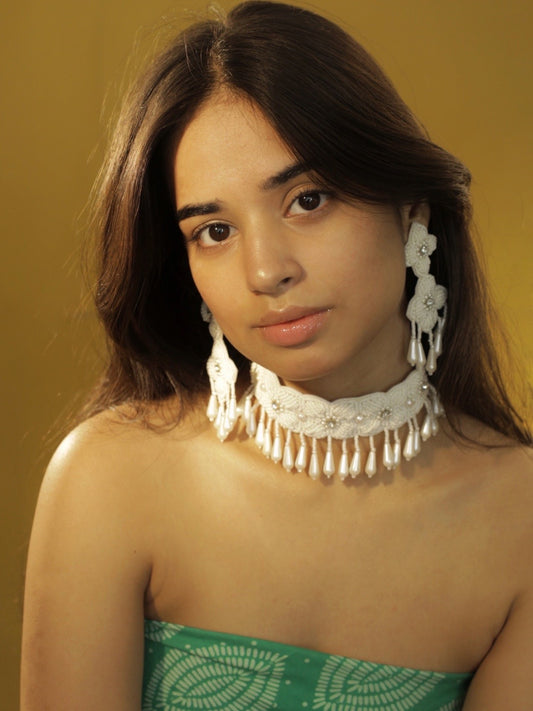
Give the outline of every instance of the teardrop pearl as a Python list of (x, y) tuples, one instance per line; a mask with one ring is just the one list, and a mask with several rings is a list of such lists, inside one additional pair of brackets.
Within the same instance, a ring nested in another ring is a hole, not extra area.
[(429, 351), (428, 356), (426, 363), (426, 367), (427, 373), (431, 375), (436, 371), (437, 366), (436, 355), (434, 347), (431, 347)]
[(299, 447), (295, 463), (296, 471), (301, 472), (305, 470), (307, 463), (307, 449), (305, 443), (306, 442), (302, 442)]
[(423, 441), (427, 440), (431, 437), (432, 433), (432, 419), (429, 414), (426, 414), (421, 430), (421, 436)]
[(360, 453), (357, 449), (354, 453), (350, 466), (349, 472), (351, 477), (354, 478), (360, 473), (361, 469), (361, 457)]
[(409, 431), (404, 445), (403, 454), (404, 458), (408, 461), (412, 459), (415, 455), (414, 448), (414, 435), (413, 431)]
[(275, 436), (272, 448), (271, 457), (272, 461), (276, 462), (280, 462), (282, 458), (282, 452), (281, 439), (279, 433), (275, 435)]
[(440, 402), (436, 396), (433, 400), (433, 410), (436, 417), (442, 416), (444, 413), (444, 411)]
[(312, 452), (310, 462), (309, 470), (308, 472), (310, 477), (314, 480), (318, 479), (320, 475), (320, 471), (318, 463), (318, 456), (316, 452)]
[(377, 469), (376, 458), (376, 454), (375, 450), (371, 450), (368, 455), (365, 468), (365, 472), (369, 478), (375, 475)]
[(229, 423), (232, 428), (237, 418), (237, 409), (236, 400), (233, 395), (230, 400), (227, 416)]
[(408, 352), (407, 360), (410, 365), (416, 365), (417, 361), (417, 343), (415, 337), (413, 336), (410, 341)]
[(434, 436), (438, 433), (439, 429), (439, 425), (437, 420), (438, 419), (434, 418), (431, 423), (432, 431), (432, 435)]
[(256, 433), (257, 426), (254, 412), (251, 410), (248, 417), (246, 421), (246, 431), (249, 437), (254, 437)]
[(341, 455), (338, 471), (339, 476), (342, 481), (344, 481), (348, 474), (348, 455), (346, 451), (343, 451)]
[(236, 421), (231, 419), (231, 416), (229, 408), (227, 409), (224, 419), (224, 423), (223, 427), (226, 435), (230, 433), (233, 428), (235, 422)]
[(389, 441), (386, 441), (384, 445), (383, 452), (383, 463), (387, 470), (392, 470), (394, 467), (394, 459), (392, 447)]
[(323, 467), (323, 472), (329, 479), (335, 472), (335, 466), (334, 459), (332, 451), (328, 450), (325, 455)]
[(420, 452), (421, 446), (421, 442), (420, 431), (416, 428), (414, 432), (413, 442), (414, 454), (416, 455)]
[(264, 442), (265, 431), (264, 422), (264, 416), (262, 416), (259, 421), (256, 432), (255, 437), (255, 441), (258, 447), (262, 447)]
[(214, 394), (211, 394), (210, 396), (206, 413), (208, 418), (210, 422), (214, 421), (216, 417), (218, 408), (216, 398)]
[(440, 356), (442, 353), (442, 331), (440, 327), (441, 326), (439, 326), (436, 331), (434, 343), (434, 348), (436, 356)]
[(286, 440), (284, 448), (283, 457), (283, 463), (282, 461), (283, 466), (286, 470), (291, 471), (294, 465), (294, 461), (291, 442), (290, 432), (289, 430)]
[(401, 460), (401, 444), (399, 440), (395, 440), (393, 450), (394, 469), (395, 467), (396, 469), (399, 465)]
[(418, 365), (423, 366), (426, 362), (426, 358), (424, 350), (422, 343), (419, 340), (417, 343), (417, 361)]

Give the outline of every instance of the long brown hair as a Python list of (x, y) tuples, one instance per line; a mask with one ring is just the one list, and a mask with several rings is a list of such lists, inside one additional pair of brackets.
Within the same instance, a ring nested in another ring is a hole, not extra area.
[[(187, 400), (207, 389), (205, 363), (211, 349), (207, 329), (200, 318), (200, 298), (191, 277), (186, 252), (176, 219), (172, 183), (168, 169), (170, 151), (199, 106), (222, 85), (250, 98), (263, 112), (297, 158), (348, 199), (399, 206), (427, 200), (431, 209), (430, 230), (438, 236), (438, 249), (431, 259), (436, 280), (448, 288), (448, 313), (444, 351), (433, 379), (444, 405), (452, 412), (467, 413), (519, 442), (532, 443), (527, 427), (508, 397), (489, 325), (489, 300), (470, 234), (469, 172), (460, 161), (431, 141), (378, 65), (360, 45), (335, 24), (312, 12), (284, 4), (254, 0), (237, 5), (225, 18), (210, 19), (188, 27), (154, 60), (124, 103), (96, 200), (100, 258), (95, 301), (110, 342), (109, 366), (86, 410), (87, 415), (123, 402), (142, 403), (178, 395)], [(241, 367), (245, 360), (234, 353)], [(414, 287), (408, 278), (407, 293)]]

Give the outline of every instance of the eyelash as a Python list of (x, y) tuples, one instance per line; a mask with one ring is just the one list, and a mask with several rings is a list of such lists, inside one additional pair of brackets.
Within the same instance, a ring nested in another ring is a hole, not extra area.
[[(322, 196), (326, 198), (326, 203), (335, 196), (330, 190), (315, 187), (313, 188), (304, 188), (292, 199), (287, 212), (288, 214), (291, 209), (302, 197), (309, 196)], [(199, 244), (200, 242), (202, 233), (212, 227), (220, 226), (223, 227), (228, 227), (231, 231), (232, 226), (227, 223), (215, 221), (196, 228), (191, 235), (190, 242)], [(316, 213), (322, 209), (325, 205), (321, 204), (316, 208), (308, 211), (302, 208), (303, 212), (297, 213), (297, 216), (306, 214), (306, 212), (310, 214)], [(219, 244), (223, 244), (226, 240), (225, 238), (224, 240), (220, 240)]]

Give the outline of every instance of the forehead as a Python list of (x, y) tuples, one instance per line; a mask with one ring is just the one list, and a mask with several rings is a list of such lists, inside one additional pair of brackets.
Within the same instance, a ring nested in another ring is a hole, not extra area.
[[(207, 100), (198, 110), (186, 128), (176, 148), (174, 160), (174, 175), (176, 190), (180, 201), (215, 196), (211, 192), (222, 184), (230, 187), (233, 183), (251, 181), (258, 184), (294, 161), (294, 156), (258, 107), (248, 99), (225, 91), (216, 94)], [(196, 195), (199, 190), (203, 195)]]

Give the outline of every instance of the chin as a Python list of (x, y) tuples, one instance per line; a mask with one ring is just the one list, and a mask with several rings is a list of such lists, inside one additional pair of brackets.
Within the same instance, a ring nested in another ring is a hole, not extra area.
[[(269, 362), (258, 360), (256, 362), (275, 373), (281, 380), (299, 384), (302, 388), (306, 383), (310, 384), (315, 381), (319, 381), (330, 376), (334, 375), (337, 370), (342, 367), (339, 363), (334, 363), (326, 359), (298, 357), (298, 353), (293, 351), (290, 359), (292, 363), (282, 362), (273, 359)], [(290, 360), (286, 357), (285, 361)]]

